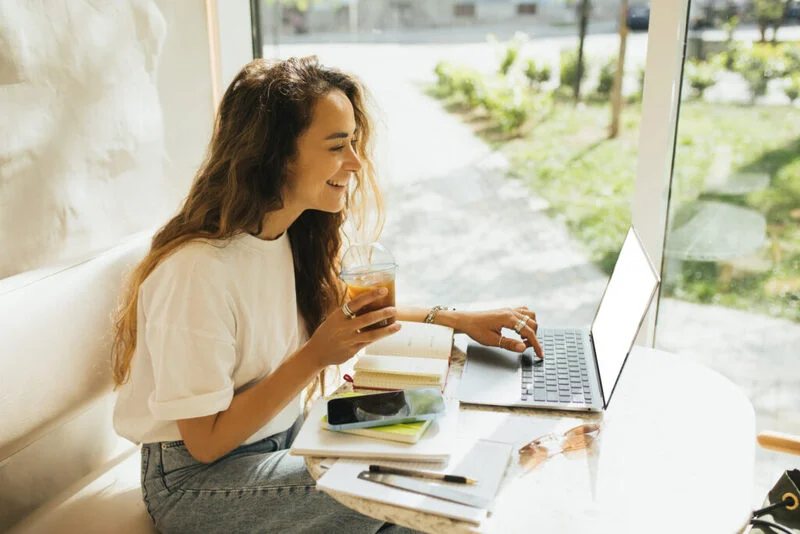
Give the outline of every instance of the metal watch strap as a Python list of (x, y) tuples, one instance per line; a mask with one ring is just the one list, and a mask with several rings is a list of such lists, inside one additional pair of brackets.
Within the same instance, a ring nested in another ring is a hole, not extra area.
[(433, 323), (438, 312), (444, 310), (451, 311), (455, 311), (454, 307), (449, 306), (435, 305), (430, 311), (423, 322), (428, 323)]

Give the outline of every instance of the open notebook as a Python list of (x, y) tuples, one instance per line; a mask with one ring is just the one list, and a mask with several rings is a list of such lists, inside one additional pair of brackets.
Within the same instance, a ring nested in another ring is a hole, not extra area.
[(444, 390), (448, 371), (454, 332), (452, 328), (440, 325), (412, 322), (402, 322), (403, 328), (397, 333), (389, 336), (367, 346), (359, 357), (353, 368), (354, 372), (351, 378), (355, 388), (386, 390), (393, 390), (427, 386), (437, 386)]
[[(320, 490), (337, 492), (468, 522), (474, 524), (479, 524), (486, 518), (487, 510), (469, 506), (378, 484), (357, 478), (360, 472), (369, 469), (369, 462), (354, 460), (338, 460), (317, 482), (317, 486)], [(468, 476), (478, 481), (477, 485), (449, 485), (463, 492), (472, 493), (489, 501), (495, 498), (510, 460), (512, 447), (510, 444), (484, 440), (459, 440), (453, 442), (453, 453), (449, 461), (434, 466), (422, 464), (400, 464), (384, 461), (370, 462), (385, 465), (393, 465)]]

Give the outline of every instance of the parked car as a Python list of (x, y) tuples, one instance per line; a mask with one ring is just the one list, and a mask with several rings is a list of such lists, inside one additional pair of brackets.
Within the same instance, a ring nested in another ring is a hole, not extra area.
[(800, 1), (791, 1), (786, 7), (784, 19), (787, 23), (792, 22), (800, 24)]
[(633, 4), (628, 7), (626, 15), (626, 20), (628, 28), (632, 30), (647, 30), (649, 25), (650, 8), (648, 4)]
[(690, 9), (689, 28), (694, 29), (721, 28), (725, 22), (736, 16), (742, 19), (750, 5), (747, 0), (698, 0), (692, 2)]

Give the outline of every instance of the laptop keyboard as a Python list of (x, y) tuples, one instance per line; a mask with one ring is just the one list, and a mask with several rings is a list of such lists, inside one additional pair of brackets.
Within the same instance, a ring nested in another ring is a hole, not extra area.
[(542, 329), (537, 336), (544, 350), (545, 360), (522, 358), (522, 371), (521, 400), (532, 402), (549, 402), (563, 404), (590, 404), (592, 399), (588, 372), (584, 350), (583, 332), (578, 329)]

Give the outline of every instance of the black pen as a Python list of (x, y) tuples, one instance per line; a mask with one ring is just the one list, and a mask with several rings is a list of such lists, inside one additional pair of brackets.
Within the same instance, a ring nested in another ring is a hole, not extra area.
[(405, 476), (431, 479), (462, 484), (476, 484), (477, 480), (460, 475), (446, 474), (408, 469), (393, 467), (378, 465), (369, 465), (369, 471), (374, 473), (393, 474)]

